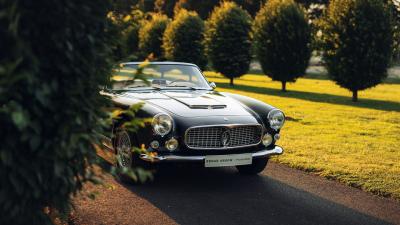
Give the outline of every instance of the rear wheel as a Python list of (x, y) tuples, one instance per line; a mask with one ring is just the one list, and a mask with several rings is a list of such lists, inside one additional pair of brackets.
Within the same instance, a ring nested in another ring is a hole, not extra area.
[[(116, 162), (116, 167), (120, 170), (128, 170), (134, 168), (140, 167), (147, 170), (151, 169), (150, 163), (144, 161), (139, 158), (138, 154), (133, 153), (132, 148), (134, 146), (130, 137), (127, 131), (122, 130), (117, 132), (115, 140), (115, 147), (117, 159)], [(122, 182), (127, 183), (136, 183), (132, 178), (125, 174), (118, 172), (118, 176)]]
[(236, 166), (237, 170), (242, 174), (253, 175), (257, 174), (263, 171), (267, 165), (268, 163), (269, 158), (256, 158), (255, 160), (254, 158), (252, 164), (248, 165)]

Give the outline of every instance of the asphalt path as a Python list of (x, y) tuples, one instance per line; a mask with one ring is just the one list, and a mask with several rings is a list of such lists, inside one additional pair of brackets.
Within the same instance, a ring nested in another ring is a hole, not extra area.
[(270, 163), (265, 171), (260, 176), (249, 176), (239, 175), (234, 168), (214, 168), (210, 169), (182, 166), (162, 166), (153, 183), (142, 185), (125, 185), (110, 179), (109, 182), (114, 183), (116, 187), (113, 191), (105, 190), (96, 201), (89, 201), (84, 204), (77, 204), (76, 219), (75, 224), (169, 224), (212, 225), (235, 224), (239, 225), (256, 224), (332, 224), (339, 225), (360, 224), (364, 225), (373, 224), (400, 224), (400, 203), (396, 200), (380, 197), (313, 175), (275, 163)]

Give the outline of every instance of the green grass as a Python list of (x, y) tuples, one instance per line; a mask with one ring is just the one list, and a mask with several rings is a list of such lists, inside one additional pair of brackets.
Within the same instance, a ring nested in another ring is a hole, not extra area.
[(283, 110), (287, 117), (287, 121), (281, 133), (281, 139), (277, 143), (285, 148), (285, 153), (281, 156), (274, 158), (278, 162), (286, 164), (292, 167), (319, 174), (330, 179), (334, 179), (351, 186), (358, 187), (376, 194), (384, 196), (392, 196), (400, 201), (400, 84), (381, 84), (374, 88), (359, 93), (359, 102), (355, 103), (351, 102), (351, 93), (339, 87), (329, 80), (312, 78), (303, 78), (294, 83), (288, 84), (288, 93), (280, 92), (281, 83), (272, 81), (265, 76), (250, 74), (235, 80), (235, 87), (231, 88), (228, 84), (228, 80), (212, 72), (206, 72), (208, 79), (216, 83), (219, 91), (224, 91), (236, 93), (252, 97), (268, 103)]

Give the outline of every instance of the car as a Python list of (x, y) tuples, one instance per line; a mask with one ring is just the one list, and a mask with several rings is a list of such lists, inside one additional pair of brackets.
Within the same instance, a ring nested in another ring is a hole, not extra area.
[[(285, 116), (282, 111), (268, 104), (252, 98), (232, 93), (215, 91), (216, 84), (208, 82), (198, 66), (189, 63), (173, 62), (151, 62), (146, 66), (142, 66), (141, 62), (130, 62), (121, 64), (119, 68), (115, 70), (113, 86), (102, 89), (101, 94), (111, 98), (114, 108), (125, 109), (141, 102), (142, 106), (135, 116), (142, 118), (152, 118), (150, 122), (135, 132), (124, 129), (123, 120), (115, 120), (103, 142), (104, 146), (117, 155), (119, 168), (129, 168), (137, 166), (149, 166), (161, 163), (178, 163), (182, 162), (198, 164), (204, 167), (214, 167), (235, 166), (240, 174), (257, 174), (264, 170), (271, 156), (283, 154), (283, 148), (275, 144), (280, 139), (280, 131), (285, 121)], [(145, 75), (147, 81), (134, 78), (140, 69), (141, 73)], [(134, 147), (143, 148), (145, 153), (136, 153), (130, 150)]]

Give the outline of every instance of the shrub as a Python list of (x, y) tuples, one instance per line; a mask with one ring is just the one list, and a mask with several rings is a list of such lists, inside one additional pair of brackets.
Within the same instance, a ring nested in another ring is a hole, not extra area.
[(352, 91), (353, 95), (353, 101), (357, 101), (358, 91), (375, 86), (381, 82), (387, 75), (386, 71), (389, 64), (392, 51), (392, 35), (390, 14), (384, 2), (380, 0), (335, 0), (330, 3), (326, 16), (322, 25), (323, 38), (322, 39), (324, 52), (323, 57), (330, 77), (340, 86)]
[(96, 162), (97, 158), (93, 145), (97, 139), (97, 134), (103, 130), (99, 119), (106, 117), (101, 110), (106, 100), (99, 95), (99, 86), (104, 85), (108, 82), (111, 68), (110, 53), (110, 42), (112, 38), (108, 32), (107, 14), (109, 7), (107, 1), (82, 1), (78, 0), (62, 1), (38, 0), (34, 2), (26, 0), (14, 1), (0, 0), (0, 76), (0, 135), (2, 139), (0, 147), (0, 224), (51, 224), (50, 218), (44, 212), (46, 206), (65, 214), (70, 209), (70, 196), (80, 190), (84, 182), (93, 179), (91, 165)]
[(307, 22), (307, 19), (302, 9), (292, 0), (269, 0), (256, 16), (253, 27), (255, 46), (255, 51), (264, 73), (274, 80), (282, 82), (282, 90), (286, 92), (286, 82), (294, 82), (299, 77), (303, 76), (308, 65), (311, 54), (310, 46), (311, 36), (311, 30)]
[(206, 64), (206, 59), (204, 53), (203, 38), (204, 40), (204, 23), (198, 15), (194, 12), (189, 12), (185, 10), (181, 10), (175, 17), (173, 22), (168, 25), (164, 34), (163, 41), (163, 46), (166, 60), (168, 60), (193, 63), (198, 65), (199, 67), (204, 68)]
[(162, 41), (163, 35), (169, 21), (165, 15), (157, 14), (153, 14), (150, 20), (144, 22), (139, 31), (139, 48), (143, 57), (145, 57), (151, 54), (157, 59), (161, 59), (163, 55), (162, 46)]
[(233, 85), (233, 79), (241, 76), (247, 72), (249, 68), (251, 57), (251, 41), (250, 37), (251, 19), (247, 12), (242, 9), (234, 3), (230, 2), (224, 2), (218, 7), (216, 7), (206, 23), (205, 41), (207, 54), (214, 69), (230, 79), (230, 84)]

